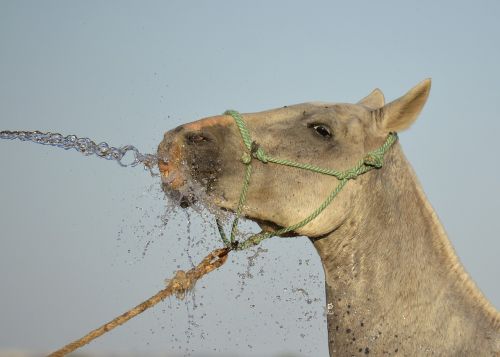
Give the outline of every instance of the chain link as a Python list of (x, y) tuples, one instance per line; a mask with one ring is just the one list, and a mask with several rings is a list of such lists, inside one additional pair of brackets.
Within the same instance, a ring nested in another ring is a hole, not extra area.
[[(104, 159), (117, 161), (122, 167), (133, 167), (141, 164), (153, 174), (153, 169), (157, 164), (157, 159), (156, 155), (150, 154), (143, 154), (135, 147), (131, 145), (122, 146), (118, 148), (110, 146), (105, 142), (97, 144), (89, 138), (80, 138), (75, 135), (64, 136), (58, 133), (34, 131), (0, 131), (0, 139), (12, 140), (17, 139), (23, 141), (35, 142), (39, 144), (53, 146), (65, 149), (65, 150), (74, 149), (86, 156), (95, 155)], [(122, 161), (129, 150), (133, 155), (133, 161), (127, 164)]]

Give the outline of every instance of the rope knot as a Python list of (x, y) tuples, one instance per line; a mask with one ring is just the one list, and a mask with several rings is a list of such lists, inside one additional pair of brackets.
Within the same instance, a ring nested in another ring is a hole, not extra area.
[(383, 165), (383, 156), (379, 154), (373, 153), (369, 153), (364, 157), (363, 161), (365, 165), (374, 167), (375, 168), (381, 168)]
[(267, 155), (264, 150), (260, 147), (261, 146), (254, 141), (253, 140), (251, 147), (251, 153), (253, 157), (264, 163), (266, 163), (268, 162)]
[(252, 157), (248, 152), (244, 152), (242, 155), (241, 160), (243, 163), (247, 165), (251, 163), (252, 159)]

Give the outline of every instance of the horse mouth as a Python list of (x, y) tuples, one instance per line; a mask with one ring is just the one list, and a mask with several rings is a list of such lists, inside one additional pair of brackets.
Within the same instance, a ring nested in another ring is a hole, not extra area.
[(185, 194), (179, 191), (175, 190), (173, 190), (170, 186), (166, 184), (162, 184), (162, 189), (166, 196), (172, 201), (177, 203), (180, 207), (184, 209), (194, 205), (194, 204), (198, 202), (198, 201), (195, 195), (191, 194)]
[(162, 183), (161, 184), (162, 189), (166, 196), (173, 201), (178, 203), (181, 208), (186, 208), (191, 206), (197, 201), (195, 195), (185, 190), (186, 185), (186, 181), (178, 171), (169, 171), (160, 169), (160, 173)]
[(168, 160), (159, 158), (158, 162), (158, 166), (160, 174), (162, 189), (169, 199), (179, 204), (183, 208), (187, 208), (196, 202), (195, 195), (183, 193), (184, 189), (183, 189), (186, 185), (186, 180), (176, 161), (180, 160)]
[(185, 181), (178, 166), (174, 160), (170, 160), (158, 159), (158, 165), (159, 169), (162, 183), (167, 186), (175, 190), (178, 189), (184, 185)]

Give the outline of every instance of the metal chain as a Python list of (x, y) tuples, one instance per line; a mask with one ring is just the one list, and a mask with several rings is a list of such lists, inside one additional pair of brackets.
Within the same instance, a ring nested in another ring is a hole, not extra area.
[[(74, 149), (86, 156), (94, 155), (109, 160), (113, 160), (123, 167), (133, 167), (141, 164), (153, 174), (152, 170), (157, 164), (157, 159), (156, 155), (150, 154), (143, 154), (135, 147), (131, 145), (126, 145), (118, 148), (110, 146), (105, 142), (97, 144), (89, 138), (80, 138), (75, 135), (70, 135), (64, 136), (58, 133), (34, 131), (0, 131), (0, 139), (28, 141), (40, 144), (58, 147), (67, 150)], [(130, 150), (133, 154), (133, 161), (127, 164), (121, 161)]]

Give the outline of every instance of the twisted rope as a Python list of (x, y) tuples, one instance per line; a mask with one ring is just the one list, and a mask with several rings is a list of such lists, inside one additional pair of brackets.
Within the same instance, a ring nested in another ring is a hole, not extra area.
[[(245, 175), (235, 218), (232, 224), (230, 240), (228, 240), (225, 234), (221, 223), (217, 219), (216, 221), (221, 237), (225, 245), (240, 250), (246, 249), (258, 244), (268, 238), (281, 235), (295, 230), (304, 226), (312, 221), (321, 214), (341, 191), (349, 180), (355, 179), (359, 176), (373, 169), (378, 169), (382, 167), (384, 163), (384, 156), (391, 147), (397, 140), (397, 133), (389, 133), (383, 145), (376, 149), (366, 154), (353, 168), (342, 171), (335, 170), (278, 158), (268, 155), (260, 145), (253, 141), (242, 117), (241, 114), (234, 110), (228, 110), (223, 114), (232, 116), (238, 128), (246, 150), (243, 154), (241, 160), (246, 166)], [(272, 163), (307, 170), (313, 172), (336, 177), (340, 181), (333, 191), (329, 194), (322, 204), (317, 208), (308, 216), (299, 222), (272, 232), (262, 232), (251, 236), (243, 242), (237, 243), (235, 237), (237, 233), (237, 228), (247, 196), (252, 170), (251, 165), (254, 158), (264, 163)]]
[(84, 336), (70, 343), (58, 350), (50, 354), (49, 357), (62, 357), (89, 343), (109, 331), (123, 324), (134, 317), (157, 304), (174, 293), (178, 298), (183, 297), (186, 292), (193, 288), (195, 284), (200, 278), (223, 265), (226, 261), (229, 253), (231, 249), (226, 247), (215, 250), (209, 254), (195, 267), (186, 272), (179, 270), (172, 279), (168, 281), (167, 287), (151, 297), (133, 308), (98, 328), (93, 330)]

